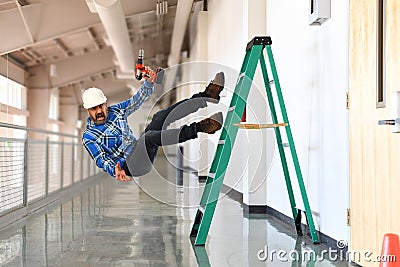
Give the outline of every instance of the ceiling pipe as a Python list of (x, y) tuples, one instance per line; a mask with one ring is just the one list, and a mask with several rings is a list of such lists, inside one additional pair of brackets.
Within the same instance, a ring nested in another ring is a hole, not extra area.
[(185, 34), (192, 7), (194, 0), (178, 0), (176, 13), (171, 43), (171, 49), (170, 54), (168, 58), (168, 65), (169, 67), (180, 63), (181, 52), (183, 41)]
[(101, 20), (106, 32), (117, 59), (118, 63), (120, 67), (121, 71), (130, 73), (134, 72), (135, 68), (135, 61), (132, 47), (125, 18), (123, 11), (122, 5), (120, 0), (87, 0), (88, 5), (91, 10), (93, 9), (93, 4)]

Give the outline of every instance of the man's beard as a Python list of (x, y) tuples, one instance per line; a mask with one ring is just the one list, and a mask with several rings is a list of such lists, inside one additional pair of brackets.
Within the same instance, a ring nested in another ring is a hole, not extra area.
[(97, 114), (95, 115), (97, 116), (93, 117), (91, 115), (91, 118), (94, 123), (94, 124), (99, 125), (104, 124), (106, 120), (106, 114), (105, 114), (102, 112)]

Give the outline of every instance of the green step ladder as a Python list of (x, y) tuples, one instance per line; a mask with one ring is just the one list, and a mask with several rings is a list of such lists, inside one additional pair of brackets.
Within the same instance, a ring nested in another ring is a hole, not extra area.
[[(240, 123), (257, 65), (259, 60), (261, 67), (265, 86), (269, 105), (277, 142), (292, 211), (298, 235), (302, 235), (301, 224), (301, 211), (297, 209), (285, 154), (284, 147), (289, 147), (292, 157), (299, 186), (304, 206), (307, 224), (308, 224), (313, 243), (319, 243), (302, 175), (284, 102), (271, 48), (272, 40), (268, 35), (263, 37), (255, 37), (247, 44), (245, 57), (236, 84), (235, 89), (221, 133), (218, 143), (216, 153), (206, 180), (204, 189), (196, 215), (190, 236), (194, 241), (194, 245), (204, 245), (206, 240), (215, 210), (234, 143)], [(277, 115), (272, 94), (271, 86), (274, 82), (277, 97), (282, 115), (283, 123), (278, 123)], [(266, 50), (272, 74), (273, 80), (269, 81), (264, 53), (264, 47)], [(282, 143), (282, 138), (281, 133), (278, 127), (285, 127), (288, 144)]]

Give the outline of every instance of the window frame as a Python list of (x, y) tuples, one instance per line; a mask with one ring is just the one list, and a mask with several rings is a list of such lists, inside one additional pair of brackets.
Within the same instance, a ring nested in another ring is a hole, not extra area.
[(387, 0), (377, 0), (376, 29), (377, 32), (376, 37), (376, 108), (382, 108), (386, 107), (386, 98), (387, 93), (386, 82), (386, 6)]

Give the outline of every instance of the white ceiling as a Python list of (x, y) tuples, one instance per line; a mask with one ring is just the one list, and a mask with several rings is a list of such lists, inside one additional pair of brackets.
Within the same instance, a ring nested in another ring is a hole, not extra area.
[[(160, 66), (165, 68), (171, 51), (171, 42), (174, 31), (175, 18), (183, 14), (177, 14), (178, 0), (172, 0), (168, 0), (168, 13), (158, 17), (155, 12), (157, 0), (16, 0), (12, 1), (0, 0), (0, 34), (2, 38), (0, 45), (0, 54), (27, 70), (31, 88), (37, 88), (48, 87), (59, 88), (63, 103), (80, 103), (80, 90), (88, 86), (102, 85), (107, 95), (117, 94), (130, 87), (138, 87), (138, 82), (128, 73), (121, 73), (115, 53), (105, 29), (103, 22), (97, 13), (92, 13), (89, 8), (91, 2), (95, 1), (106, 3), (121, 2), (134, 58), (136, 59), (139, 48), (145, 48), (145, 64), (153, 67)], [(179, 0), (191, 5), (190, 17), (198, 10), (203, 1)], [(180, 30), (186, 33), (182, 43), (181, 51), (188, 51), (187, 25), (178, 25)], [(44, 82), (42, 78), (34, 80), (43, 69), (52, 72), (48, 81)]]

